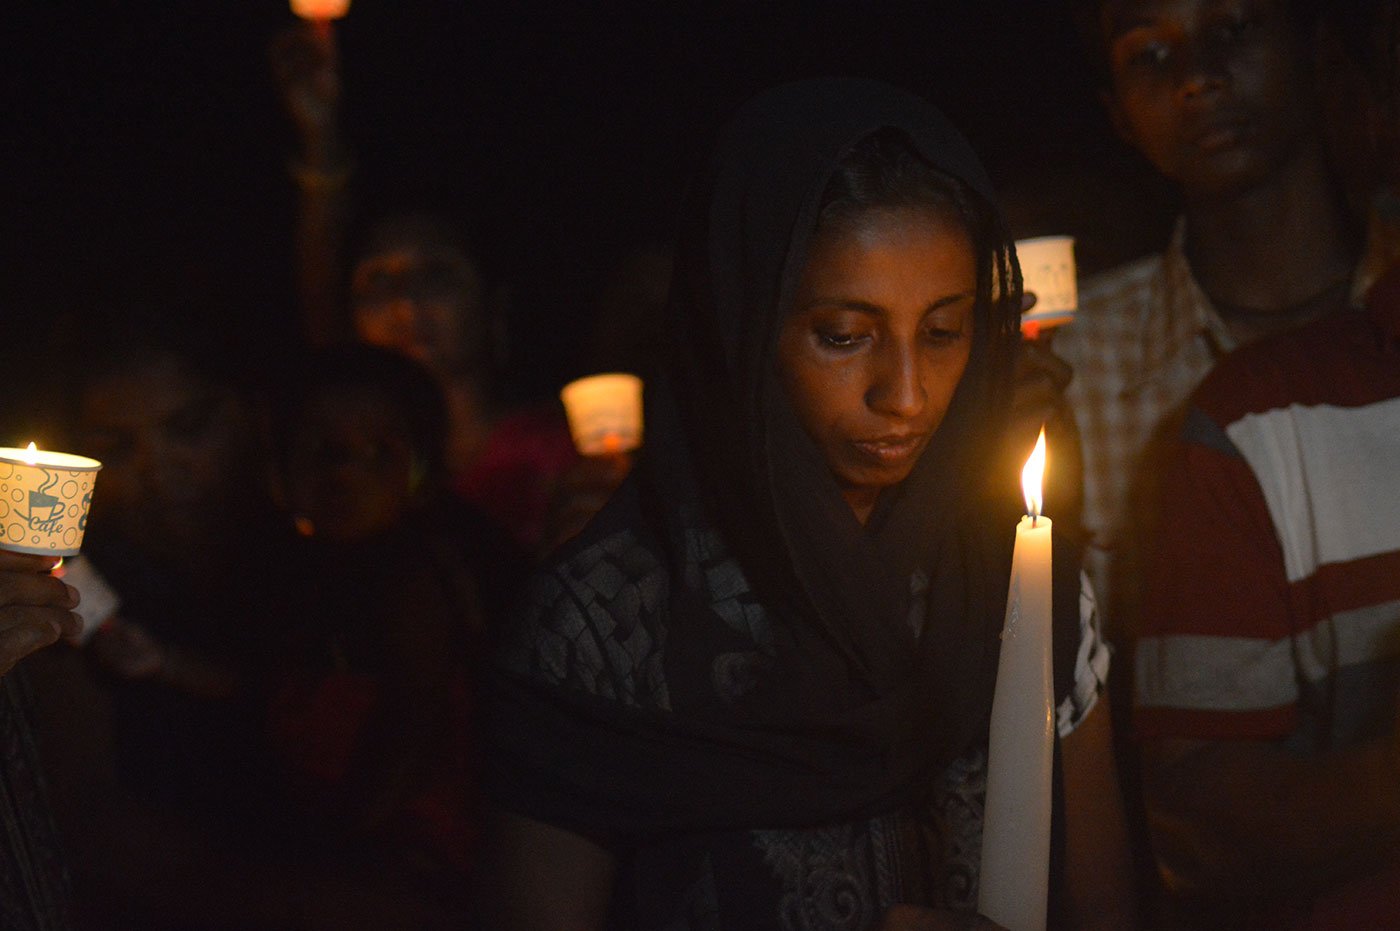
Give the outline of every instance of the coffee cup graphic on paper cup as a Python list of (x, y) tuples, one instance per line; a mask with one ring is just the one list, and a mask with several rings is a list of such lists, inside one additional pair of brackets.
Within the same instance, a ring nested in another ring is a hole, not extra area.
[(631, 451), (640, 445), (642, 437), (642, 381), (637, 376), (625, 373), (606, 373), (583, 378), (570, 383), (563, 388), (560, 395), (565, 407), (572, 438), (578, 451), (585, 456), (609, 455)]
[(27, 449), (0, 447), (0, 547), (17, 552), (71, 557), (79, 552), (86, 527), (91, 496), (101, 462), (82, 456), (39, 450), (32, 443)]
[(1037, 331), (1070, 323), (1077, 308), (1077, 283), (1072, 236), (1059, 235), (1017, 240), (1015, 246), (1021, 270), (1024, 290), (1036, 294), (1036, 304), (1021, 317), (1022, 330)]

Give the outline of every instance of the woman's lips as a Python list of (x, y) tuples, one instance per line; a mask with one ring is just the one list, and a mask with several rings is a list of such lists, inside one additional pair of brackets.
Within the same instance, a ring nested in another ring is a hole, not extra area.
[(1209, 154), (1219, 152), (1236, 146), (1242, 142), (1247, 130), (1247, 123), (1242, 120), (1228, 120), (1216, 122), (1203, 126), (1192, 135), (1191, 142), (1198, 149)]
[(888, 465), (898, 464), (912, 457), (922, 446), (924, 438), (922, 434), (883, 437), (867, 440), (854, 441), (853, 445), (865, 456), (878, 463)]

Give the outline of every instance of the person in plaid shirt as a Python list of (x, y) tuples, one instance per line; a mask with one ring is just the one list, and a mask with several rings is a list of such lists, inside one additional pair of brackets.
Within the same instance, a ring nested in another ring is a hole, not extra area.
[(1085, 561), (1103, 607), (1108, 637), (1125, 647), (1136, 628), (1141, 542), (1151, 534), (1145, 521), (1153, 512), (1163, 439), (1175, 436), (1185, 399), (1221, 357), (1238, 345), (1345, 306), (1356, 240), (1324, 160), (1320, 110), (1313, 66), (1313, 23), (1296, 0), (1244, 0), (1227, 4), (1202, 0), (1081, 0), (1079, 14), (1102, 70), (1103, 96), (1119, 134), (1179, 188), (1184, 207), (1167, 250), (1103, 273), (1083, 284), (1077, 319), (1054, 335), (1053, 350), (1075, 370), (1066, 394), (1081, 433), (1084, 459), (1084, 525), (1091, 538)]
[(1400, 671), (1400, 419), (1400, 89), (1400, 1), (1333, 0), (1323, 34), (1338, 107), (1358, 106), (1353, 125), (1365, 135), (1337, 153), (1371, 205), (1367, 247), (1351, 289), (1363, 312), (1337, 315), (1244, 348), (1216, 368), (1197, 391), (1167, 475), (1164, 516), (1150, 554), (1137, 663), (1135, 725), (1141, 741), (1158, 848), (1181, 919), (1194, 927), (1268, 928), (1289, 931), (1395, 927), (1400, 910), (1400, 737), (1396, 706)]
[(1242, 343), (1343, 307), (1357, 240), (1325, 160), (1312, 22), (1300, 0), (1071, 0), (1100, 76), (1101, 96), (1120, 136), (1178, 188), (1183, 209), (1166, 250), (1102, 273), (1082, 284), (1077, 318), (1054, 333), (1053, 350), (1074, 370), (1065, 397), (1081, 436), (1086, 570), (1097, 593), (1106, 637), (1119, 650), (1108, 683), (1120, 741), (1116, 749), (1146, 901), (1154, 900), (1159, 874), (1148, 843), (1137, 748), (1129, 739), (1134, 654), (1142, 576), (1142, 545), (1152, 538), (1160, 471), (1169, 439), (1177, 436), (1187, 398), (1221, 357)]

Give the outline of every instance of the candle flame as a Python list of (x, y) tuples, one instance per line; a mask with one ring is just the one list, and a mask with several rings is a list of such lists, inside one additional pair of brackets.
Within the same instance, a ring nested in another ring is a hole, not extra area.
[(1043, 480), (1046, 463), (1046, 446), (1044, 426), (1042, 425), (1036, 444), (1022, 471), (1022, 487), (1028, 514), (1033, 521), (1040, 516), (1043, 504)]
[(25, 460), (28, 465), (33, 466), (37, 465), (37, 450), (36, 445), (32, 440), (27, 446)]

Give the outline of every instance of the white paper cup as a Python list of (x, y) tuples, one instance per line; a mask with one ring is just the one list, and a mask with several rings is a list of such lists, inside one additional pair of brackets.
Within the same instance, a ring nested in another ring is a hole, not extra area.
[(1015, 246), (1022, 274), (1024, 290), (1035, 293), (1036, 302), (1033, 308), (1022, 316), (1021, 323), (1024, 329), (1028, 323), (1041, 330), (1071, 322), (1077, 307), (1077, 288), (1076, 269), (1073, 251), (1074, 239), (1070, 236), (1045, 236), (1016, 241)]
[(85, 529), (92, 492), (100, 462), (84, 457), (54, 452), (0, 447), (0, 547), (17, 552), (69, 556), (79, 553)]
[(633, 450), (640, 445), (642, 437), (642, 380), (636, 376), (624, 373), (606, 373), (583, 378), (570, 383), (562, 389), (560, 396), (564, 404), (573, 440), (580, 453), (587, 456), (614, 454)]

